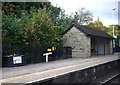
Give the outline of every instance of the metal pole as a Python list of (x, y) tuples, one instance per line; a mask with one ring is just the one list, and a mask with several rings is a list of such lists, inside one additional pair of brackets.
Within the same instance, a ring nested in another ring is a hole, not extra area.
[[(112, 10), (113, 22), (113, 37), (115, 36), (114, 29), (114, 10), (117, 8), (113, 8)], [(113, 39), (113, 55), (115, 51), (115, 40)]]

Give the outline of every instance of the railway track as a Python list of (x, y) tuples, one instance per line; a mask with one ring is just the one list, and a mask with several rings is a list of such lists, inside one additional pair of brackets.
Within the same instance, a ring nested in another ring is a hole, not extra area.
[(118, 74), (117, 74), (113, 76), (110, 78), (109, 78), (106, 80), (100, 83), (102, 84), (99, 85), (120, 85), (120, 73)]

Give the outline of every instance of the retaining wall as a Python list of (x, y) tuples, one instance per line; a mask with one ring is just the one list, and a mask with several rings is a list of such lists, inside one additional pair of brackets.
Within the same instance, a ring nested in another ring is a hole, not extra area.
[[(104, 76), (105, 75), (106, 75), (113, 72), (117, 70), (120, 71), (119, 67), (120, 65), (120, 59), (118, 60), (117, 60), (110, 62), (102, 64), (92, 67), (86, 69), (80, 70), (73, 72), (72, 72), (62, 75), (51, 78), (37, 82), (34, 82), (34, 84), (43, 84), (41, 85), (46, 84), (44, 85), (48, 84), (52, 85), (56, 83), (89, 83), (94, 81)], [(28, 83), (27, 85), (29, 85)]]

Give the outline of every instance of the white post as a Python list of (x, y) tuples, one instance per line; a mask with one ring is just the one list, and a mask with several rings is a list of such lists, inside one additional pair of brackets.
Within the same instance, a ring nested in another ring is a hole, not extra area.
[(46, 55), (46, 62), (48, 62), (48, 55)]
[(48, 62), (48, 55), (52, 54), (52, 52), (48, 52), (50, 53), (44, 53), (43, 56), (46, 56), (46, 62)]
[(120, 46), (120, 38), (119, 40), (119, 48)]

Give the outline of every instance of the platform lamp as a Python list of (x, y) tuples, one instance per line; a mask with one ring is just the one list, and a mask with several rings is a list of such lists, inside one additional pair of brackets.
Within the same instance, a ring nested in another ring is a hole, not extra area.
[[(117, 38), (115, 35), (114, 22), (114, 10), (116, 10), (116, 8), (113, 8), (112, 11), (113, 23), (113, 37), (116, 38)], [(113, 54), (115, 51), (115, 39), (113, 39)]]

